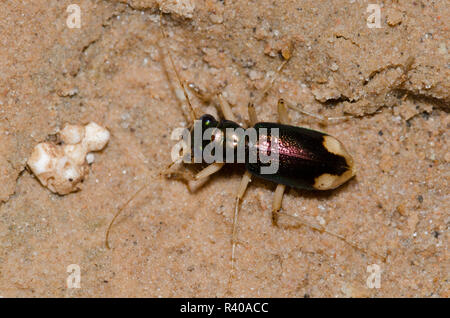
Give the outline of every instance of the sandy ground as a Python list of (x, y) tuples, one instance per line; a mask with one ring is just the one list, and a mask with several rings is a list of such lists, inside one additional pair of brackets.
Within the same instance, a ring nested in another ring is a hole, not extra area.
[[(159, 0), (75, 1), (81, 7), (81, 28), (70, 28), (66, 25), (68, 1), (36, 1), (28, 2), (10, 1), (0, 3), (0, 296), (9, 297), (139, 297), (261, 296), (278, 297), (449, 297), (449, 114), (449, 1), (368, 1), (351, 0), (317, 1), (163, 1)], [(354, 156), (358, 169), (357, 177), (335, 191), (320, 194), (290, 189), (283, 200), (283, 211), (310, 223), (319, 224), (361, 247), (362, 251), (332, 236), (303, 227), (272, 226), (270, 215), (274, 184), (254, 179), (245, 196), (240, 214), (235, 278), (228, 289), (234, 195), (244, 169), (228, 166), (193, 193), (180, 181), (155, 176), (170, 163), (170, 151), (175, 142), (169, 139), (173, 129), (190, 124), (176, 97), (174, 72), (164, 52), (170, 50), (180, 75), (189, 85), (192, 102), (199, 113), (215, 112), (216, 94), (222, 91), (240, 122), (247, 119), (247, 103), (259, 100), (266, 79), (282, 62), (280, 52), (289, 52), (289, 44), (293, 47), (292, 58), (278, 77), (266, 98), (255, 106), (261, 121), (277, 121), (276, 102), (280, 98), (326, 116), (350, 114), (358, 117), (324, 127), (294, 111), (290, 111), (292, 124), (324, 130), (340, 139)], [(61, 197), (50, 192), (25, 168), (32, 148), (67, 123), (83, 124), (93, 120), (108, 127), (112, 135), (107, 148), (97, 155), (81, 191)], [(106, 228), (119, 207), (144, 184), (148, 186), (131, 204), (111, 230), (111, 251), (104, 246)], [(367, 22), (369, 2), (381, 4), (381, 28), (369, 28)], [(68, 265), (77, 263), (81, 270), (81, 288), (67, 288)], [(370, 288), (368, 265), (380, 266), (380, 288)], [(167, 40), (161, 40), (158, 7), (166, 13), (164, 17)], [(386, 260), (373, 254), (387, 255)]]

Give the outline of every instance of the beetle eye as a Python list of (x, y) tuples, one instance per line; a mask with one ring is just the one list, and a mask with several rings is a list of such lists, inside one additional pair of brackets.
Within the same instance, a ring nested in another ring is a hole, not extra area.
[(208, 114), (201, 116), (202, 124), (202, 126), (206, 128), (213, 127), (217, 124), (217, 122), (214, 118), (214, 117)]

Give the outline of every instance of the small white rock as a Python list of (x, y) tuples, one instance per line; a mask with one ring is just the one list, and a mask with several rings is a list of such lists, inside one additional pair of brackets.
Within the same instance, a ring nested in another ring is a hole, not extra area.
[(85, 126), (85, 138), (82, 143), (85, 144), (87, 148), (87, 151), (98, 151), (104, 148), (109, 140), (110, 134), (108, 130), (104, 128), (93, 122), (92, 122)]
[(109, 131), (93, 122), (85, 126), (67, 124), (58, 134), (62, 144), (46, 142), (38, 144), (33, 150), (27, 162), (31, 170), (41, 183), (53, 192), (63, 195), (80, 190), (79, 184), (86, 176), (89, 170), (87, 164), (94, 163), (94, 155), (90, 152), (102, 150), (109, 141), (110, 135)]
[(95, 155), (92, 153), (88, 153), (86, 156), (86, 161), (88, 164), (92, 164), (95, 160)]
[(67, 124), (60, 132), (59, 134), (61, 139), (64, 143), (71, 144), (76, 144), (80, 142), (84, 137), (85, 133), (85, 131), (84, 127), (76, 125)]

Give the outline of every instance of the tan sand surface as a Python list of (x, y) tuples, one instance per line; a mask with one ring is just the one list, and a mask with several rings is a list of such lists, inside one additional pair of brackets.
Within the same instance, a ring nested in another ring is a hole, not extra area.
[[(209, 297), (234, 296), (257, 297), (449, 297), (449, 167), (450, 163), (449, 136), (450, 119), (449, 33), (450, 9), (448, 1), (374, 1), (344, 0), (322, 1), (232, 1), (194, 0), (36, 1), (2, 1), (0, 10), (0, 297)], [(177, 70), (190, 87), (191, 101), (199, 113), (215, 112), (218, 92), (223, 93), (241, 123), (247, 121), (247, 103), (260, 99), (266, 78), (283, 62), (280, 53), (293, 55), (256, 110), (261, 121), (276, 121), (278, 98), (325, 116), (353, 115), (357, 117), (325, 126), (293, 110), (289, 112), (292, 124), (324, 130), (342, 141), (353, 155), (358, 168), (356, 177), (335, 191), (321, 193), (288, 189), (283, 202), (283, 211), (338, 234), (361, 247), (364, 252), (328, 234), (301, 227), (272, 226), (271, 207), (275, 184), (254, 179), (243, 200), (240, 215), (235, 276), (228, 290), (234, 196), (244, 169), (229, 165), (193, 193), (180, 181), (157, 176), (170, 162), (170, 152), (175, 142), (170, 137), (173, 129), (189, 125), (173, 88), (178, 85), (165, 53), (169, 49)], [(50, 193), (26, 168), (26, 161), (35, 145), (47, 139), (67, 123), (86, 124), (92, 120), (107, 127), (112, 134), (108, 146), (96, 155), (81, 191), (63, 196)], [(116, 221), (111, 233), (111, 251), (104, 246), (105, 232), (115, 212), (143, 185), (148, 185)], [(81, 270), (81, 288), (67, 288), (68, 265), (77, 263)], [(380, 28), (367, 27), (368, 3), (380, 4)], [(81, 10), (81, 28), (68, 28), (69, 4), (77, 4)], [(368, 265), (380, 266), (380, 288), (370, 288)], [(167, 40), (161, 38), (158, 8), (163, 8)], [(373, 254), (388, 255), (385, 260)]]

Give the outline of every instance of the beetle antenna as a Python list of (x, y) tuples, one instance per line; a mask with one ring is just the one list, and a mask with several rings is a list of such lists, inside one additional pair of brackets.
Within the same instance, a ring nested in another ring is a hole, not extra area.
[(130, 203), (132, 201), (148, 186), (146, 185), (144, 185), (132, 196), (128, 199), (126, 203), (120, 208), (114, 216), (110, 223), (106, 232), (105, 241), (105, 245), (108, 249), (112, 249), (111, 248), (109, 244), (109, 237), (110, 231), (116, 219), (124, 210)]
[[(105, 237), (105, 245), (108, 249), (112, 249), (109, 243), (109, 238), (110, 232), (112, 227), (119, 215), (121, 215), (125, 208), (129, 206), (132, 201), (148, 186), (148, 183), (137, 190), (122, 206), (116, 213), (110, 223), (107, 229)], [(177, 163), (178, 162), (174, 161), (163, 170), (162, 170), (152, 177), (150, 178), (152, 179), (156, 177), (160, 177), (165, 174), (170, 170), (173, 165)]]
[[(179, 84), (182, 88), (185, 99), (186, 100), (190, 110), (190, 113), (191, 117), (193, 123), (198, 117), (191, 103), (183, 81), (182, 81), (180, 76), (176, 68), (169, 48), (167, 48), (167, 55), (169, 58), (172, 68), (173, 69), (176, 76)], [(162, 21), (163, 19), (163, 14), (161, 10), (160, 11), (160, 29), (162, 36), (164, 40), (167, 40), (167, 37), (163, 27)], [(166, 74), (168, 78), (170, 78), (168, 73), (166, 68)], [(178, 99), (180, 100), (181, 104), (183, 104), (183, 100), (182, 102), (179, 97)], [(162, 48), (158, 45), (159, 46), (161, 50), (159, 51), (163, 52)], [(177, 93), (176, 96), (178, 97)]]

